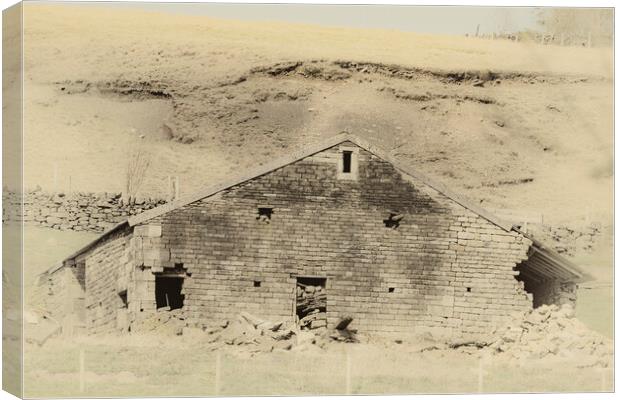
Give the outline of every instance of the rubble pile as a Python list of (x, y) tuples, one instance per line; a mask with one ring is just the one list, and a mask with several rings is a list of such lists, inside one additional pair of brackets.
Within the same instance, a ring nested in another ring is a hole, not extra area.
[(236, 321), (228, 323), (222, 325), (221, 329), (215, 328), (204, 330), (211, 336), (210, 343), (222, 343), (228, 345), (249, 345), (249, 352), (268, 352), (278, 349), (284, 350), (301, 349), (311, 345), (323, 348), (334, 342), (357, 342), (355, 332), (346, 328), (350, 322), (338, 325), (337, 329), (329, 330), (325, 327), (320, 330), (309, 330), (294, 326), (288, 326), (282, 322), (274, 323), (261, 320), (248, 313), (242, 312)]
[(291, 350), (295, 342), (295, 330), (281, 322), (274, 323), (260, 319), (246, 312), (241, 312), (236, 320), (232, 321), (226, 321), (218, 326), (195, 330), (192, 334), (202, 338), (203, 341), (210, 344), (213, 349), (221, 347), (222, 345), (237, 346), (251, 353), (266, 352), (270, 352), (277, 349), (286, 350)]
[(185, 316), (182, 309), (178, 309), (170, 310), (170, 307), (158, 308), (157, 312), (153, 313), (145, 318), (138, 321), (133, 322), (131, 326), (131, 332), (136, 333), (154, 333), (168, 335), (182, 335), (184, 329), (187, 325)]
[(351, 329), (348, 328), (349, 324), (353, 321), (353, 317), (346, 317), (341, 319), (334, 330), (327, 334), (329, 338), (335, 341), (349, 343), (354, 343), (358, 342), (357, 335), (357, 330)]
[[(278, 350), (302, 350), (310, 348), (324, 348), (333, 343), (340, 342), (357, 343), (356, 332), (346, 328), (352, 319), (344, 319), (349, 322), (338, 324), (342, 329), (303, 330), (293, 324), (265, 321), (246, 312), (241, 312), (236, 320), (224, 322), (218, 325), (209, 327), (181, 327), (177, 334), (182, 336), (187, 340), (204, 345), (207, 349), (214, 350), (227, 346), (232, 347), (236, 352), (248, 354), (266, 353)], [(174, 320), (171, 318), (166, 324)]]
[(297, 283), (296, 303), (297, 315), (299, 318), (299, 326), (303, 329), (313, 329), (327, 328), (326, 307), (327, 298), (325, 290), (322, 286), (305, 285), (301, 283)]
[(564, 305), (560, 308), (556, 305), (544, 305), (535, 309), (519, 315), (506, 325), (492, 333), (492, 337), (496, 338), (489, 343), (489, 349), (494, 353), (508, 358), (512, 360), (539, 359), (553, 356), (576, 360), (581, 367), (596, 366), (607, 367), (612, 360), (613, 346), (611, 340), (591, 330), (574, 317), (574, 309), (569, 305)]

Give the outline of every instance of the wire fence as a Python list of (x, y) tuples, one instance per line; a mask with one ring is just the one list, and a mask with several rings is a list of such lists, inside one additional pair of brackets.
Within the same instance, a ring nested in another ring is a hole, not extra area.
[[(420, 363), (391, 366), (399, 369), (398, 376), (389, 377), (390, 371), (382, 369), (381, 365), (370, 362), (362, 351), (347, 348), (335, 355), (331, 354), (325, 361), (331, 369), (329, 374), (330, 388), (327, 394), (342, 394), (347, 395), (377, 393), (372, 387), (372, 382), (376, 382), (380, 379), (397, 383), (384, 394), (441, 393), (451, 393), (458, 391), (465, 393), (491, 393), (503, 390), (500, 381), (505, 380), (510, 383), (506, 388), (514, 391), (514, 382), (522, 381), (521, 391), (526, 392), (541, 388), (528, 386), (527, 377), (533, 374), (540, 374), (542, 370), (537, 365), (531, 368), (515, 367), (514, 371), (499, 368), (489, 353), (484, 353), (477, 357), (472, 356), (470, 362), (476, 363), (468, 369), (463, 369), (461, 363), (454, 363), (453, 370), (448, 359), (442, 361), (443, 368), (437, 369), (437, 362), (431, 361), (426, 356), (426, 365)], [(318, 378), (316, 370), (310, 367), (299, 369), (300, 364), (298, 359), (285, 363), (279, 360), (269, 368), (257, 368), (261, 364), (257, 361), (256, 378), (240, 372), (240, 366), (252, 368), (252, 360), (237, 359), (223, 351), (218, 350), (210, 357), (205, 359), (206, 364), (196, 365), (186, 364), (183, 368), (189, 374), (193, 371), (207, 375), (200, 387), (203, 395), (226, 396), (238, 394), (243, 395), (257, 395), (264, 394), (265, 386), (257, 388), (258, 393), (252, 393), (252, 387), (257, 380), (268, 385), (269, 376), (278, 375), (286, 380), (293, 379), (312, 382)], [(97, 389), (103, 380), (95, 373), (87, 371), (89, 366), (94, 370), (101, 370), (101, 360), (96, 351), (90, 351), (80, 348), (76, 362), (79, 375), (76, 390), (81, 395), (97, 395)], [(613, 389), (613, 368), (605, 367), (593, 367), (583, 370), (590, 384), (584, 391), (609, 392)], [(460, 382), (461, 387), (443, 387), (435, 383), (420, 371), (425, 369), (427, 365), (431, 375), (435, 370), (438, 375), (437, 382), (445, 381)], [(548, 370), (554, 372), (547, 378), (551, 381), (568, 378), (569, 372), (550, 366)], [(302, 389), (300, 393), (290, 392), (291, 387), (282, 387), (279, 393), (278, 382), (274, 381), (273, 394), (308, 394), (308, 389)], [(402, 382), (408, 371), (411, 375), (407, 385), (399, 387), (398, 382)], [(309, 360), (315, 360), (317, 356), (301, 354), (293, 356)], [(317, 394), (326, 394), (325, 389), (317, 382)], [(418, 392), (416, 389), (416, 378), (420, 384)], [(179, 394), (184, 390), (180, 381)], [(243, 379), (248, 379), (248, 386), (244, 385)], [(386, 384), (381, 384), (376, 389), (384, 388)], [(550, 391), (557, 390), (555, 386), (550, 386)], [(456, 376), (452, 379), (447, 380), (451, 374)], [(170, 365), (166, 365), (171, 370), (175, 369)], [(514, 381), (509, 377), (514, 373)], [(170, 393), (174, 393), (174, 388), (170, 388)]]

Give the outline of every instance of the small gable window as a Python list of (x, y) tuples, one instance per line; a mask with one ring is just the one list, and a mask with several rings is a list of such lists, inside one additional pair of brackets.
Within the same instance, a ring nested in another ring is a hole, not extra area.
[(358, 172), (358, 147), (344, 147), (344, 146), (339, 149), (338, 167), (338, 171), (337, 175), (338, 179), (349, 180), (357, 180)]
[(352, 152), (350, 151), (344, 151), (342, 152), (343, 160), (343, 168), (342, 172), (345, 173), (351, 173), (351, 158)]

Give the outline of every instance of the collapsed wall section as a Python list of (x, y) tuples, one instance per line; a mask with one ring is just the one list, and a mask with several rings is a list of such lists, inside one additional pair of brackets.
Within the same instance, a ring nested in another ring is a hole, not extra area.
[(578, 285), (573, 282), (569, 282), (558, 279), (555, 279), (531, 284), (531, 290), (534, 300), (534, 307), (538, 307), (544, 305), (561, 305), (568, 304), (574, 307), (576, 305)]

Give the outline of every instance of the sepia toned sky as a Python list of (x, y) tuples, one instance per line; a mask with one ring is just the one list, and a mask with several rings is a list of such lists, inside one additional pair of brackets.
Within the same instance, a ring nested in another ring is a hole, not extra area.
[(83, 4), (87, 6), (97, 6), (108, 5), (114, 7), (137, 8), (154, 11), (198, 15), (205, 15), (217, 18), (256, 21), (274, 21), (312, 24), (337, 27), (372, 28), (391, 29), (432, 34), (474, 34), (479, 23), (481, 33), (506, 31), (511, 32), (537, 28), (538, 14), (541, 8), (531, 7), (495, 7), (382, 5), (285, 4), (246, 4), (224, 3), (165, 3), (131, 2), (116, 3), (88, 2)]

